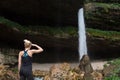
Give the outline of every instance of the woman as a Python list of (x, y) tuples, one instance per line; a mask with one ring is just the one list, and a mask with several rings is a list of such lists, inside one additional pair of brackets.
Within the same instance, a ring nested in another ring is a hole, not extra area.
[[(43, 51), (43, 49), (39, 46), (36, 44), (32, 44), (29, 40), (25, 39), (24, 41), (24, 45), (25, 49), (24, 50), (19, 52), (18, 64), (18, 68), (20, 79), (21, 80), (27, 80), (25, 79), (30, 80), (34, 80), (32, 74), (32, 55), (35, 53), (39, 53)], [(38, 49), (31, 49), (32, 46), (36, 47)]]

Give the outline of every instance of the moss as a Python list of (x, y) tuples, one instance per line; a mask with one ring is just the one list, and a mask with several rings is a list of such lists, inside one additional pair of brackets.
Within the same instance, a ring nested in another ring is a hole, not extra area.
[(120, 9), (120, 4), (118, 3), (95, 3), (94, 2), (95, 6), (100, 7), (107, 8)]
[(87, 28), (87, 31), (89, 35), (96, 37), (100, 37), (111, 40), (115, 41), (116, 40), (120, 40), (120, 32), (114, 31), (106, 31), (95, 29)]
[[(118, 17), (120, 14), (120, 4), (118, 3), (88, 3), (86, 4), (85, 5), (85, 16), (87, 27), (92, 27), (104, 30), (120, 30), (119, 26), (120, 22), (119, 21), (119, 17)], [(93, 26), (90, 26), (91, 25)]]
[[(8, 26), (13, 28), (14, 27), (18, 28), (22, 33), (26, 33), (36, 35), (40, 35), (38, 34), (42, 35), (46, 35), (60, 38), (65, 38), (74, 37), (78, 37), (78, 28), (76, 27), (71, 26), (61, 27), (56, 27), (42, 26), (37, 25), (39, 26), (21, 26), (21, 25), (17, 23), (4, 18), (5, 17), (0, 17), (0, 23), (2, 23)], [(106, 39), (115, 40), (120, 40), (120, 32), (114, 31), (105, 31), (97, 29), (87, 28), (86, 30), (88, 34), (94, 37), (101, 37)]]
[(35, 34), (35, 35), (38, 34), (51, 36), (64, 37), (62, 38), (71, 37), (77, 37), (77, 32), (76, 34), (77, 30), (77, 27), (67, 26), (69, 27), (56, 27), (42, 26), (37, 25), (36, 27), (36, 25), (32, 26), (31, 25), (27, 26), (23, 26), (17, 23), (7, 19), (3, 17), (0, 17), (0, 23), (7, 25), (9, 27), (13, 27), (11, 28), (16, 27), (18, 30), (19, 28), (19, 31), (23, 32), (21, 33)]

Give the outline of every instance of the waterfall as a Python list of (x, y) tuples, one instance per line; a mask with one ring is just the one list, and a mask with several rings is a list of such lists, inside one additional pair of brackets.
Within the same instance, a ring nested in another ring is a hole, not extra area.
[(78, 17), (78, 28), (79, 32), (78, 30), (79, 36), (79, 44), (78, 48), (79, 54), (79, 60), (81, 60), (81, 58), (84, 57), (82, 56), (87, 54), (87, 50), (86, 39), (86, 33), (85, 28), (84, 15), (84, 9), (82, 7), (80, 10), (79, 8)]

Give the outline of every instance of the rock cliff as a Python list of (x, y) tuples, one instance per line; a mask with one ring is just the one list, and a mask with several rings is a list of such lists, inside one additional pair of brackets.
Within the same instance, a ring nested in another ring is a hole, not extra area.
[[(78, 39), (77, 37), (63, 38), (57, 38), (50, 36), (39, 35), (31, 34), (24, 34), (18, 31), (17, 31), (13, 28), (8, 27), (4, 25), (0, 25), (0, 42), (1, 42), (0, 44), (4, 44), (4, 46), (8, 46), (8, 47), (16, 49), (15, 48), (20, 50), (24, 48), (23, 45), (23, 39), (27, 38), (28, 39), (32, 41), (34, 43), (36, 43), (42, 47), (43, 47), (44, 51), (42, 55), (41, 54), (35, 55), (34, 60), (36, 62), (50, 62), (67, 61), (77, 61), (79, 60), (78, 47)], [(87, 35), (88, 54), (90, 55), (90, 58), (95, 59), (107, 58), (111, 58), (120, 56), (119, 52), (120, 52), (119, 46), (120, 48), (120, 42), (118, 41), (113, 41), (106, 39), (105, 39), (101, 37), (95, 37)], [(16, 55), (18, 55), (18, 53), (13, 54)], [(3, 46), (1, 45), (0, 45), (2, 48)]]
[(66, 1), (62, 0), (1, 0), (0, 3), (0, 15), (12, 20), (16, 21), (22, 24), (29, 24), (27, 25), (33, 24), (50, 25), (77, 25), (77, 16), (78, 10), (83, 4), (83, 0), (74, 0), (76, 1), (72, 0), (71, 1), (69, 0), (64, 0)]

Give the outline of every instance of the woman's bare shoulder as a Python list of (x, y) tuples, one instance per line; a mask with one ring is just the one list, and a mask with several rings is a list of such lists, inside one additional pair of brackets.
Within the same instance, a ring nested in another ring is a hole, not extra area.
[(24, 51), (20, 51), (19, 54), (19, 55), (23, 55)]

